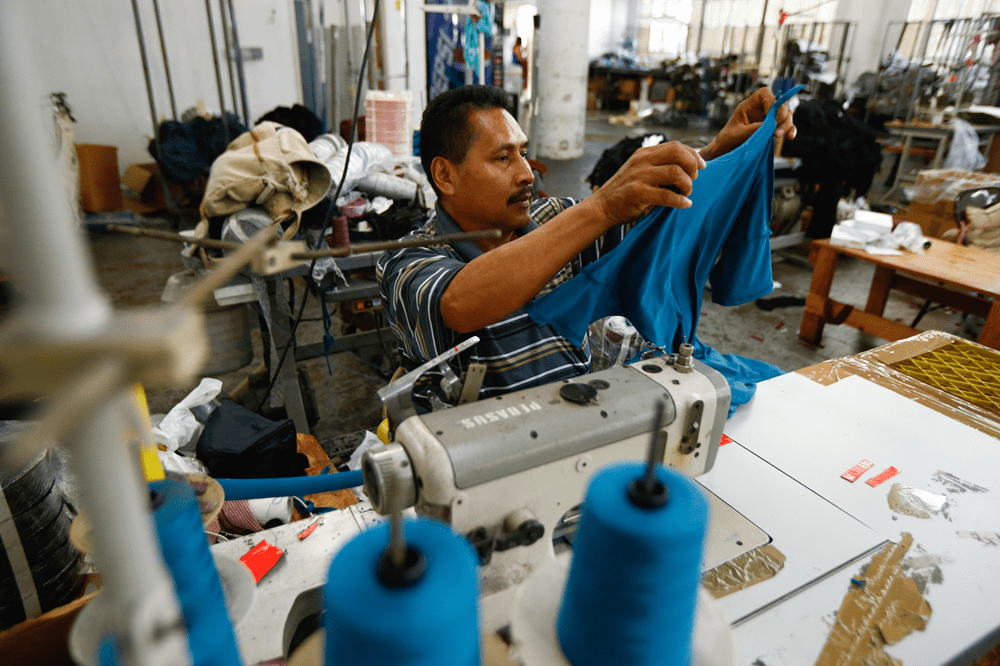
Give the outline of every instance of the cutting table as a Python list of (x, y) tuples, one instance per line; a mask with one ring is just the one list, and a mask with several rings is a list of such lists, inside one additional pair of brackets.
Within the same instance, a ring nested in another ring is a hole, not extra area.
[[(862, 583), (873, 554), (889, 542), (899, 542), (909, 533), (914, 541), (902, 561), (902, 573), (914, 579), (931, 611), (924, 630), (912, 632), (884, 651), (907, 666), (973, 663), (1000, 642), (1000, 618), (995, 610), (1000, 587), (1000, 450), (997, 439), (998, 414), (898, 372), (895, 363), (957, 342), (956, 337), (933, 331), (847, 359), (829, 362), (759, 384), (755, 398), (728, 422), (725, 432), (733, 441), (720, 449), (716, 466), (698, 480), (772, 536), (774, 545), (786, 555), (785, 567), (772, 578), (719, 600), (733, 627), (740, 664), (773, 666), (815, 664), (838, 620), (837, 612), (851, 587)], [(840, 476), (864, 459), (874, 465), (854, 483)], [(900, 473), (873, 488), (865, 482), (891, 466)], [(839, 559), (841, 564), (797, 587), (796, 583)], [(855, 663), (842, 655), (843, 661), (822, 661), (823, 665)], [(807, 496), (812, 496), (808, 505), (788, 500)], [(900, 498), (921, 498), (920, 502), (900, 503)]]

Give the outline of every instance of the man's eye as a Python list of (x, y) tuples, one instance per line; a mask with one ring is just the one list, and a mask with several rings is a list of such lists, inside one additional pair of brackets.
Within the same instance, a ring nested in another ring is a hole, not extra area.
[(500, 155), (497, 159), (502, 162), (507, 162), (509, 159), (508, 155), (504, 154)]

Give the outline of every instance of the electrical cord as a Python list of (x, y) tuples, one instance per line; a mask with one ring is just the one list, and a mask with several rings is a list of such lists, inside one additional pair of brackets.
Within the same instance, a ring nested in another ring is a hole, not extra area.
[[(346, 157), (342, 174), (314, 249), (318, 249), (331, 219), (346, 178), (356, 131), (357, 118), (363, 85), (366, 66), (368, 60), (373, 35), (378, 19), (380, 0), (374, 0), (373, 13), (371, 22), (366, 39), (366, 46), (360, 66), (358, 82), (352, 117)], [(305, 288), (303, 292), (301, 304), (287, 341), (281, 354), (271, 380), (260, 402), (254, 412), (260, 413), (275, 385), (288, 353), (294, 342), (297, 329), (302, 319), (305, 307), (308, 299), (309, 289)], [(317, 259), (313, 259), (306, 277), (307, 281), (311, 278)]]

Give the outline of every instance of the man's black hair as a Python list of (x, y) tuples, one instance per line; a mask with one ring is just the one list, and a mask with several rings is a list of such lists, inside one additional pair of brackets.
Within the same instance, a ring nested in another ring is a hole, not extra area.
[(456, 164), (463, 163), (476, 138), (469, 124), (469, 118), (474, 111), (506, 107), (506, 95), (500, 86), (468, 85), (446, 91), (433, 98), (423, 112), (420, 129), (420, 156), (422, 166), (435, 193), (440, 197), (440, 192), (431, 174), (431, 163), (435, 157), (441, 156)]

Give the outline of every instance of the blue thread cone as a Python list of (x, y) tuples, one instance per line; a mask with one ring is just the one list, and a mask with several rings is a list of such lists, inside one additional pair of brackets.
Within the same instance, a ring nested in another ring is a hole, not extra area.
[(363, 533), (346, 545), (334, 558), (325, 590), (326, 664), (365, 664), (369, 666), (479, 666), (480, 658), (477, 598), (478, 594), (477, 559), (469, 543), (442, 524), (427, 519), (405, 521), (405, 535), (408, 546), (422, 553), (426, 559), (426, 569), (422, 578), (411, 587), (389, 588), (380, 581), (377, 574), (378, 562), (389, 541), (389, 526), (385, 525)]
[(646, 472), (644, 463), (624, 463), (603, 468), (592, 479), (587, 492), (573, 558), (557, 626), (559, 644), (573, 666), (653, 666), (690, 664), (702, 553), (708, 517), (708, 502), (690, 479), (670, 469), (657, 468), (657, 478), (669, 488), (669, 503), (658, 509), (637, 508), (628, 498), (628, 486)]
[(194, 666), (240, 666), (241, 662), (219, 575), (210, 551), (193, 491), (187, 483), (171, 480), (151, 482), (150, 488), (163, 496), (163, 502), (154, 513), (155, 525), (162, 554), (173, 578), (188, 634), (188, 640)]

